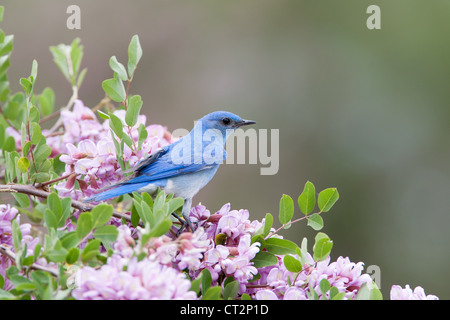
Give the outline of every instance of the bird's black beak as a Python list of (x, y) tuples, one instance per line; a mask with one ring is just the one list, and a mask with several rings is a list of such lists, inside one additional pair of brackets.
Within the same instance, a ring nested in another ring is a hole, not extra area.
[(254, 124), (257, 122), (250, 120), (243, 120), (235, 125), (238, 127), (249, 125)]

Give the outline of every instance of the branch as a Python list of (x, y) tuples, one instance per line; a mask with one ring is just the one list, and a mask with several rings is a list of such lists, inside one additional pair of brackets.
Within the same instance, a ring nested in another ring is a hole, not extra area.
[[(51, 193), (37, 188), (31, 185), (12, 184), (4, 185), (0, 184), (0, 192), (6, 192), (21, 193), (46, 199)], [(86, 203), (72, 199), (71, 206), (82, 211), (91, 211), (95, 206), (94, 204)], [(131, 222), (131, 218), (129, 215), (113, 210), (113, 216), (117, 218), (122, 218), (126, 220)]]
[[(69, 101), (66, 106), (62, 108), (58, 111), (56, 112), (59, 114), (64, 110), (70, 110), (70, 109), (72, 106), (76, 99), (78, 99), (78, 89), (77, 85), (72, 87), (73, 93)], [(63, 125), (63, 122), (61, 116), (49, 131), (48, 134), (53, 134), (59, 127)], [(47, 116), (47, 118), (46, 121), (48, 118)]]
[[(277, 233), (284, 228), (291, 225), (292, 224), (305, 219), (308, 219), (312, 214), (308, 215), (306, 215), (299, 218), (291, 221), (285, 224), (284, 224), (280, 227), (274, 231), (269, 233), (264, 239), (266, 240), (272, 236)], [(319, 215), (323, 212), (321, 211), (316, 213), (318, 214)]]
[(47, 181), (36, 185), (37, 188), (41, 188), (50, 184), (52, 184), (58, 182), (62, 180), (72, 178), (70, 177), (78, 175), (74, 172), (70, 173), (52, 180)]
[[(35, 270), (39, 270), (47, 272), (51, 274), (52, 276), (57, 277), (59, 276), (58, 272), (54, 269), (43, 266), (34, 263), (29, 266), (25, 266), (23, 267), (24, 269), (29, 268)], [(0, 245), (0, 253), (7, 256), (14, 262), (15, 262), (15, 254), (14, 252), (3, 245)]]

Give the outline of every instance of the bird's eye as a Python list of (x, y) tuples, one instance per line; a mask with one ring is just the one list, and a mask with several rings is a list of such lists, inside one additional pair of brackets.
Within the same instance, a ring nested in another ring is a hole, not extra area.
[(228, 125), (231, 123), (231, 119), (229, 118), (223, 118), (222, 121), (223, 124)]

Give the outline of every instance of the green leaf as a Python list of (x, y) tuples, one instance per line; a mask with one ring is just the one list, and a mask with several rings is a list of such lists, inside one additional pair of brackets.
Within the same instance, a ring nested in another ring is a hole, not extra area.
[(31, 179), (33, 182), (34, 183), (41, 183), (49, 180), (50, 175), (48, 173), (42, 172), (38, 172), (40, 173), (36, 173), (32, 174)]
[(144, 124), (141, 123), (138, 128), (139, 138), (138, 145), (138, 149), (140, 149), (144, 141), (147, 139), (148, 133)]
[(126, 92), (123, 83), (119, 78), (115, 72), (114, 77), (115, 78), (104, 80), (102, 83), (102, 87), (106, 94), (113, 100), (117, 102), (120, 102), (125, 101), (126, 97)]
[(329, 255), (331, 251), (333, 244), (333, 243), (328, 236), (324, 233), (319, 232), (316, 236), (315, 239), (315, 243), (313, 247), (313, 257), (314, 261), (321, 261), (326, 259)]
[(200, 287), (202, 279), (201, 273), (196, 279), (191, 281), (191, 286), (189, 290), (192, 291), (193, 291), (198, 295), (200, 292)]
[(1, 81), (0, 79), (0, 101), (7, 101), (10, 93), (9, 85), (9, 81)]
[(126, 134), (123, 134), (122, 137), (122, 142), (126, 143), (129, 148), (133, 150), (134, 149), (133, 146), (133, 142), (130, 136)]
[(40, 125), (36, 122), (32, 122), (31, 125), (32, 129), (31, 130), (31, 142), (33, 145), (37, 145), (39, 143), (43, 136), (42, 135)]
[(90, 260), (99, 254), (100, 242), (99, 240), (95, 239), (94, 240), (90, 240), (85, 247), (82, 252), (81, 255), (82, 262), (86, 262)]
[(331, 286), (328, 280), (327, 279), (323, 279), (319, 282), (319, 286), (321, 293), (322, 291), (322, 296), (325, 296), (328, 291), (330, 290)]
[(304, 187), (303, 191), (300, 195), (298, 199), (298, 204), (300, 209), (305, 215), (310, 213), (314, 210), (316, 199), (315, 190), (315, 186), (309, 181), (307, 181)]
[(0, 56), (0, 78), (3, 78), (4, 77), (7, 70), (10, 66), (10, 60), (9, 55), (2, 55), (4, 56)]
[(51, 170), (53, 163), (54, 160), (52, 159), (45, 159), (38, 167), (38, 172), (45, 173), (49, 176), (50, 175), (49, 173)]
[(106, 113), (100, 110), (97, 110), (98, 113), (100, 117), (101, 118), (106, 120), (109, 119), (109, 115)]
[(91, 232), (93, 228), (93, 223), (92, 214), (89, 212), (82, 212), (79, 216), (78, 218), (76, 232), (78, 237), (81, 239)]
[(298, 248), (297, 244), (289, 240), (276, 238), (268, 238), (265, 242), (265, 248), (268, 252), (279, 255), (290, 254), (296, 254), (296, 252)]
[(75, 247), (72, 247), (68, 252), (65, 258), (65, 261), (69, 264), (73, 264), (78, 261), (79, 255), (79, 249)]
[(265, 237), (269, 234), (273, 224), (273, 216), (269, 213), (267, 213), (265, 217), (265, 221), (263, 235)]
[(170, 214), (174, 212), (178, 209), (183, 206), (184, 202), (184, 199), (177, 197), (178, 198), (173, 198), (167, 202), (167, 211), (168, 209), (167, 213)]
[(128, 49), (128, 65), (127, 63), (129, 79), (130, 78), (131, 79), (138, 63), (142, 56), (142, 49), (140, 44), (138, 35), (134, 35), (131, 40)]
[(307, 225), (311, 227), (315, 230), (318, 231), (322, 229), (324, 224), (323, 221), (322, 217), (319, 214), (315, 213), (308, 217), (308, 221)]
[(60, 156), (62, 155), (58, 155), (58, 156), (54, 158), (53, 165), (53, 167), (55, 171), (58, 175), (62, 175), (62, 174), (65, 170), (65, 163), (61, 161), (60, 160)]
[[(252, 237), (251, 238), (251, 244), (256, 243), (254, 242), (259, 242), (260, 244), (260, 249), (264, 248), (265, 246), (265, 240), (262, 234), (257, 234)], [(222, 244), (226, 244), (227, 238), (228, 237), (224, 234), (221, 234), (225, 236), (223, 240), (224, 240), (224, 243)]]
[(66, 49), (66, 45), (62, 44), (61, 44), (57, 46), (50, 46), (50, 48), (49, 48), (51, 52), (55, 63), (63, 74), (66, 79), (70, 82), (70, 78), (67, 64)]
[(201, 291), (203, 295), (204, 295), (212, 283), (212, 278), (209, 270), (207, 269), (203, 269), (200, 274), (202, 280), (201, 285)]
[(24, 173), (26, 173), (28, 170), (30, 164), (29, 160), (25, 157), (21, 157), (18, 161), (17, 165), (20, 170)]
[(83, 55), (83, 46), (78, 44), (80, 43), (80, 38), (75, 38), (72, 43), (70, 47), (70, 57), (71, 63), (68, 65), (72, 67), (72, 69), (71, 78), (70, 78), (72, 85), (76, 85), (76, 79), (78, 76), (81, 63)]
[(32, 91), (32, 86), (33, 88), (32, 81), (31, 83), (30, 79), (24, 78), (20, 78), (20, 83), (25, 92), (27, 96), (30, 96)]
[(318, 205), (321, 212), (328, 212), (331, 208), (336, 202), (339, 198), (339, 196), (338, 192), (336, 188), (329, 188), (320, 192), (318, 198)]
[(150, 233), (150, 237), (158, 237), (163, 235), (167, 233), (170, 229), (172, 225), (172, 221), (168, 218), (164, 218), (163, 220), (159, 222), (156, 226), (151, 229)]
[(112, 56), (109, 61), (109, 65), (112, 70), (117, 73), (119, 78), (124, 81), (128, 79), (127, 72), (123, 64), (119, 62), (118, 61), (116, 57), (117, 56)]
[(56, 193), (55, 191), (48, 195), (47, 202), (49, 208), (55, 215), (58, 218), (62, 215), (63, 209), (62, 205), (61, 200), (57, 194)]
[(139, 223), (140, 219), (139, 213), (137, 211), (136, 207), (133, 205), (131, 209), (131, 214), (130, 219), (131, 217), (131, 223), (133, 227), (137, 227)]
[(68, 197), (61, 199), (61, 203), (63, 208), (58, 227), (59, 228), (64, 226), (71, 213), (71, 209), (72, 199)]
[(4, 142), (2, 150), (5, 151), (11, 152), (16, 150), (16, 146), (14, 138), (10, 136), (7, 136)]
[(78, 88), (81, 87), (83, 81), (85, 77), (87, 70), (87, 68), (84, 68), (79, 74), (77, 82), (77, 86)]
[(288, 271), (297, 273), (302, 271), (302, 266), (299, 260), (298, 260), (290, 255), (285, 255), (283, 259), (283, 262), (285, 266)]
[(232, 300), (237, 296), (240, 286), (240, 285), (238, 281), (232, 281), (225, 285), (224, 291), (223, 292), (223, 296), (224, 300)]
[(50, 156), (51, 152), (51, 148), (46, 144), (42, 144), (37, 146), (33, 154), (35, 162), (39, 164), (40, 163), (47, 159)]
[(20, 207), (24, 208), (28, 208), (30, 205), (30, 200), (28, 195), (20, 193), (12, 193), (15, 199), (18, 203)]
[(381, 291), (380, 291), (375, 282), (370, 282), (362, 285), (359, 290), (355, 297), (355, 300), (381, 300), (383, 299)]
[(35, 82), (37, 77), (38, 68), (38, 64), (36, 60), (34, 59), (32, 62), (31, 77), (33, 85), (34, 85)]
[(128, 126), (133, 127), (137, 122), (139, 114), (141, 108), (143, 103), (140, 95), (132, 95), (128, 100), (128, 105), (125, 117), (125, 121)]
[(63, 247), (62, 242), (58, 239), (55, 244), (53, 248), (46, 254), (46, 257), (50, 260), (54, 262), (60, 263), (64, 262), (66, 257), (68, 253), (68, 250)]
[(4, 6), (0, 6), (0, 22), (4, 21), (3, 20), (4, 8)]
[(60, 239), (64, 248), (69, 249), (70, 249), (79, 243), (80, 239), (75, 231), (71, 231), (64, 234)]
[(43, 90), (43, 91), (38, 97), (38, 107), (43, 116), (47, 116), (51, 114), (53, 112), (55, 103), (55, 97), (54, 92), (51, 88), (47, 87)]
[(3, 41), (1, 41), (0, 46), (0, 56), (6, 55), (12, 51), (13, 49), (13, 42), (14, 36), (12, 35), (8, 35), (4, 36)]
[(204, 295), (203, 294), (202, 300), (219, 300), (221, 295), (222, 289), (220, 286), (209, 287), (208, 289)]
[(124, 136), (123, 129), (123, 124), (121, 120), (117, 116), (112, 113), (109, 113), (110, 120), (109, 123), (110, 127), (119, 139), (122, 139), (123, 134)]
[(277, 264), (278, 263), (278, 259), (277, 258), (274, 254), (264, 251), (259, 251), (251, 261), (252, 263), (253, 261), (253, 266), (257, 268), (260, 268)]
[(20, 291), (32, 291), (36, 289), (36, 285), (31, 282), (25, 282), (18, 284), (15, 288), (15, 290)]
[(118, 231), (116, 226), (112, 225), (105, 225), (97, 228), (94, 233), (94, 237), (104, 243), (107, 242), (111, 243), (115, 241), (118, 235)]
[(93, 224), (93, 228), (97, 228), (104, 225), (106, 223), (110, 220), (113, 214), (113, 208), (111, 205), (105, 204), (100, 204), (95, 207), (91, 210)]
[(51, 210), (47, 208), (46, 208), (44, 212), (44, 220), (48, 229), (56, 229), (58, 226), (58, 220), (54, 212)]
[(16, 254), (20, 251), (22, 247), (21, 246), (22, 234), (18, 222), (17, 224), (17, 220), (14, 219), (11, 223), (12, 239), (13, 237), (14, 252), (15, 250)]
[(294, 206), (293, 201), (291, 197), (285, 194), (284, 193), (281, 199), (280, 198), (279, 211), (279, 217), (280, 223), (284, 225), (291, 221), (294, 211)]
[(17, 297), (8, 291), (6, 291), (2, 289), (0, 289), (0, 300), (17, 300), (21, 298)]

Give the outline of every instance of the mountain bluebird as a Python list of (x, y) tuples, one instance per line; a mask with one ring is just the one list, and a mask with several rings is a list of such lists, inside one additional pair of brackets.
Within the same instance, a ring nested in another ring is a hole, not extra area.
[(219, 166), (226, 158), (225, 143), (227, 138), (236, 129), (245, 125), (256, 123), (250, 120), (244, 120), (231, 112), (218, 111), (206, 115), (197, 122), (191, 132), (179, 140), (156, 151), (136, 164), (132, 169), (133, 173), (118, 183), (108, 187), (104, 191), (84, 200), (88, 202), (101, 201), (132, 192), (146, 192), (153, 195), (157, 192), (158, 188), (164, 189), (167, 194), (173, 194), (184, 199), (182, 214), (185, 221), (179, 232), (187, 225), (194, 230), (189, 218), (193, 198), (214, 176)]

